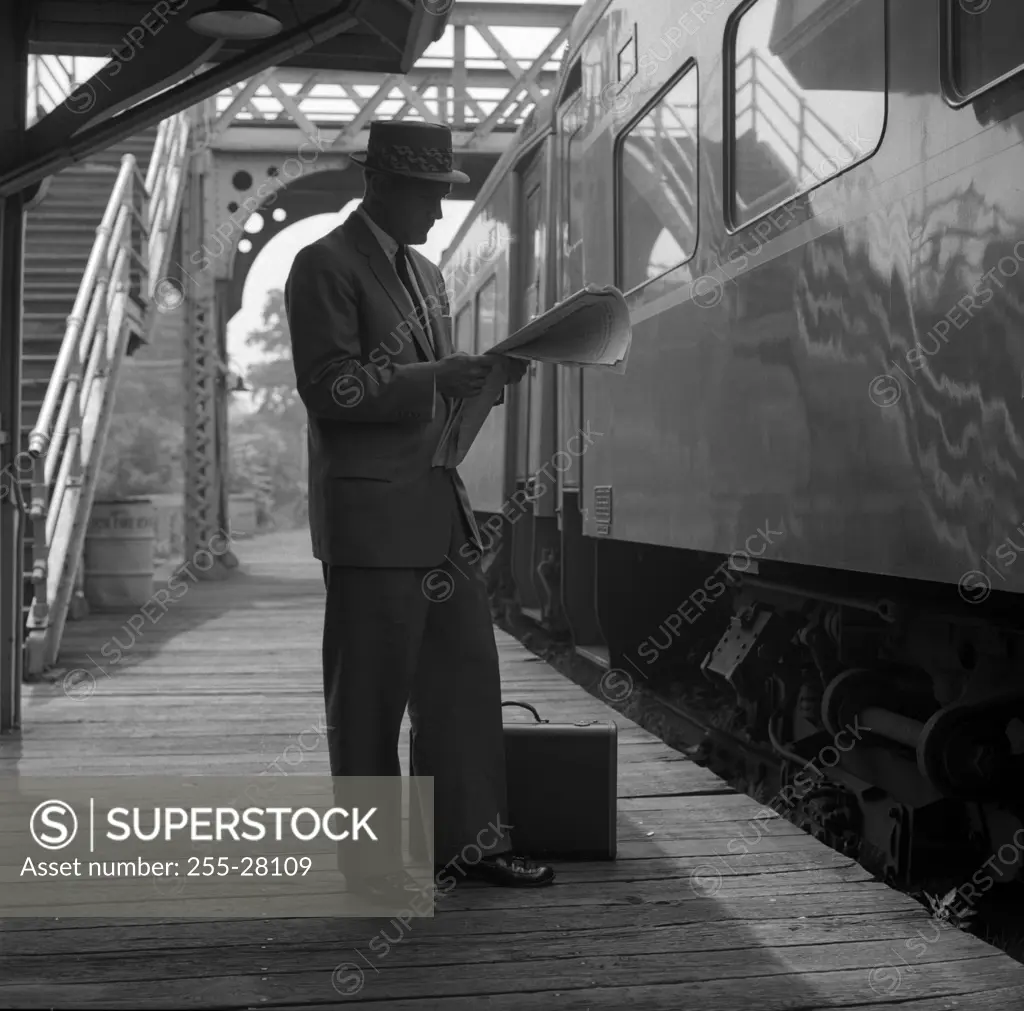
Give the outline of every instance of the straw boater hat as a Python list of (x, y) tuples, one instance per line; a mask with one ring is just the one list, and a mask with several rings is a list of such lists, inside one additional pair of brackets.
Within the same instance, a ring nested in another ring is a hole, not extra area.
[(453, 168), (452, 132), (447, 125), (415, 122), (373, 121), (370, 126), (368, 151), (350, 154), (351, 160), (367, 169), (417, 179), (451, 183), (468, 183), (471, 177)]

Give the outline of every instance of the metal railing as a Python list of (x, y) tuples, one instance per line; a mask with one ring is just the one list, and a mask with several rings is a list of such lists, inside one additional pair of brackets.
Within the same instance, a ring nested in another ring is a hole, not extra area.
[[(774, 149), (787, 152), (794, 165), (793, 177), (760, 196), (751, 206), (769, 206), (794, 194), (811, 183), (808, 174), (816, 181), (822, 181), (812, 167), (816, 158), (821, 166), (840, 153), (846, 156), (845, 161), (854, 161), (860, 152), (853, 150), (833, 127), (814, 111), (805, 98), (786, 81), (755, 49), (737, 63), (737, 79), (741, 78), (745, 65), (749, 62), (749, 77), (738, 85), (735, 119), (751, 113), (751, 133), (756, 137), (759, 124), (772, 135)], [(795, 113), (786, 108), (779, 95), (796, 102), (797, 109)], [(795, 134), (795, 142), (785, 137), (784, 125)], [(739, 200), (741, 208), (746, 212), (751, 207)]]
[(76, 584), (90, 511), (112, 413), (118, 373), (132, 332), (145, 341), (155, 321), (154, 288), (166, 269), (181, 206), (189, 148), (189, 113), (181, 113), (161, 122), (145, 179), (132, 154), (125, 154), (100, 224), (52, 372), (37, 422), (28, 439), (33, 464), (32, 494), (28, 513), (32, 524), (34, 593), (27, 624), (26, 671), (37, 675), (55, 663)]
[(65, 101), (77, 86), (91, 75), (85, 71), (81, 60), (75, 57), (54, 55), (30, 55), (28, 59), (28, 99), (27, 120), (29, 127), (41, 119)]

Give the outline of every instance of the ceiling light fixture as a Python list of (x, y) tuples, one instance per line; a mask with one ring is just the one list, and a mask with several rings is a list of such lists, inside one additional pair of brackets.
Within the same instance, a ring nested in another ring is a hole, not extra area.
[(248, 0), (220, 0), (214, 6), (194, 14), (188, 20), (189, 27), (198, 34), (211, 38), (227, 40), (243, 40), (268, 38), (279, 33), (283, 26), (279, 20)]

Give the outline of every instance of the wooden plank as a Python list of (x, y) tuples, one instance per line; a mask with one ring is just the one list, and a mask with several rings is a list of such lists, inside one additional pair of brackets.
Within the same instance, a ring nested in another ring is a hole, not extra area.
[[(860, 917), (919, 921), (918, 909), (878, 910), (873, 890), (856, 887), (834, 894), (825, 913), (819, 891), (788, 895), (783, 903), (773, 896), (746, 896), (741, 902), (725, 901), (714, 904), (715, 917), (708, 917), (709, 901), (697, 903), (633, 903), (587, 907), (559, 905), (557, 901), (506, 910), (498, 918), (489, 910), (450, 908), (450, 895), (440, 899), (435, 919), (419, 921), (432, 936), (464, 936), (545, 929), (569, 919), (578, 930), (631, 926), (647, 928), (731, 920), (752, 924), (777, 919), (817, 919), (856, 923)], [(53, 945), (59, 951), (118, 950), (127, 946), (143, 947), (188, 945), (191, 935), (209, 930), (236, 943), (305, 943), (307, 937), (328, 937), (356, 943), (366, 935), (367, 920), (297, 918), (276, 920), (270, 932), (266, 922), (249, 920), (135, 920), (126, 917), (113, 920), (92, 917), (41, 920), (29, 918), (0, 920), (4, 953), (32, 954), (23, 944), (38, 944), (43, 954)], [(24, 942), (19, 939), (30, 935), (37, 940)]]
[[(751, 1005), (731, 994), (722, 995), (709, 987), (702, 987), (692, 999), (714, 1000), (713, 1004), (698, 1005), (686, 1003), (694, 992), (692, 987), (647, 987), (638, 986), (614, 990), (583, 990), (557, 996), (557, 1011), (618, 1011), (626, 1007), (636, 1007), (651, 1011), (677, 1011), (699, 1006), (712, 1007), (718, 1011), (749, 1011)], [(795, 1005), (786, 1001), (784, 994), (778, 998), (779, 1002), (760, 1005), (766, 1011), (821, 1011), (840, 1006), (864, 1008), (870, 1007), (871, 1011), (1016, 1011), (1024, 1005), (1024, 988), (1015, 987), (978, 993), (969, 992), (967, 1001), (962, 993), (959, 1000), (949, 997), (930, 998), (890, 1004), (862, 1004), (856, 1005), (829, 1003)], [(520, 995), (500, 995), (488, 998), (488, 1007), (500, 1011), (539, 1011), (550, 1006), (543, 999), (552, 1000), (552, 994), (525, 993)], [(400, 1001), (380, 1005), (391, 1011), (422, 1011), (423, 1003)], [(456, 998), (444, 1004), (453, 1011), (471, 1011), (477, 998)], [(289, 1011), (322, 1011), (323, 1004), (288, 1004)], [(349, 999), (343, 1006), (369, 1006), (367, 1002)]]
[[(826, 935), (841, 936), (847, 940), (912, 939), (919, 933), (909, 913), (851, 913), (844, 917), (768, 916), (758, 920), (719, 919), (713, 922), (654, 907), (640, 920), (628, 911), (609, 909), (599, 916), (585, 916), (579, 925), (573, 921), (573, 936), (614, 933), (626, 940), (665, 929), (687, 933), (680, 938), (681, 950), (696, 951), (717, 946), (740, 930), (770, 945), (804, 944)], [(222, 947), (258, 947), (268, 940), (266, 923), (246, 920), (188, 924), (157, 924), (29, 930), (4, 935), (4, 956), (21, 960), (10, 965), (11, 973), (38, 971), (39, 960), (71, 953), (77, 961), (89, 955), (203, 949), (213, 936)], [(473, 941), (480, 951), (493, 952), (495, 961), (516, 957), (517, 949), (512, 943), (565, 939), (560, 928), (553, 930), (550, 918), (523, 910), (508, 923), (491, 917), (474, 919)], [(363, 920), (309, 920), (287, 920), (288, 930), (274, 930), (274, 950), (302, 950), (327, 944), (366, 944), (370, 924)], [(409, 925), (406, 929), (422, 949), (415, 959), (422, 962), (426, 951), (452, 946), (452, 937), (461, 938), (470, 918), (441, 916)]]
[[(784, 976), (758, 981), (745, 992), (740, 992), (730, 981), (662, 986), (632, 985), (614, 989), (598, 988), (491, 995), (487, 1001), (488, 1011), (620, 1011), (624, 1008), (641, 1008), (648, 1011), (687, 1011), (691, 1008), (708, 1008), (717, 1011), (822, 1011), (833, 1008), (869, 1008), (873, 1011), (1018, 1011), (1024, 999), (1024, 986), (986, 988), (984, 970), (972, 965), (970, 972), (936, 972), (931, 981), (931, 990), (945, 994), (917, 999), (910, 997), (898, 1003), (879, 1003), (852, 989), (860, 986), (864, 974), (849, 972), (815, 974), (810, 984), (819, 992), (804, 994), (800, 977)], [(479, 997), (445, 999), (444, 1011), (470, 1011), (479, 1006)], [(423, 1011), (423, 1002), (399, 1000), (376, 1005), (392, 1011)], [(310, 1011), (323, 1008), (323, 1004), (289, 1004), (289, 1011)], [(344, 1006), (369, 1006), (369, 1000), (347, 1000)]]
[[(809, 964), (822, 968), (843, 968), (843, 962), (873, 970), (907, 948), (905, 942), (917, 938), (916, 925), (905, 920), (872, 921), (863, 917), (851, 925), (815, 920), (777, 920), (764, 923), (695, 923), (648, 928), (624, 927), (584, 930), (547, 929), (467, 937), (454, 948), (450, 935), (432, 937), (416, 920), (407, 925), (395, 924), (389, 935), (395, 942), (382, 959), (380, 946), (367, 950), (367, 944), (381, 929), (354, 934), (356, 951), (365, 951), (370, 961), (386, 962), (389, 975), (397, 969), (421, 969), (441, 965), (457, 965), (460, 987), (465, 966), (490, 966), (496, 974), (519, 963), (524, 943), (542, 949), (545, 961), (600, 957), (672, 955), (673, 968), (700, 977), (702, 961), (709, 970), (717, 958), (719, 972), (737, 977), (766, 974), (764, 966), (757, 966), (757, 952), (767, 949), (785, 955), (776, 971)], [(153, 955), (150, 949), (95, 951), (86, 956), (76, 951), (66, 953), (53, 974), (54, 982), (70, 977), (81, 983), (98, 982), (114, 977), (121, 981), (144, 981), (152, 970)], [(314, 970), (318, 965), (328, 972), (337, 964), (339, 939), (308, 934), (299, 942), (275, 943), (278, 973)], [(941, 936), (932, 950), (922, 950), (910, 967), (955, 959), (989, 958), (985, 946), (975, 938), (948, 927), (949, 936)], [(192, 975), (202, 962), (207, 946), (196, 936), (174, 949), (166, 949), (168, 977)], [(226, 974), (250, 971), (253, 961), (261, 956), (260, 943), (223, 945), (217, 967)], [(40, 956), (11, 956), (6, 959), (3, 986), (31, 985), (40, 969)], [(753, 973), (747, 972), (735, 956), (744, 953), (755, 962)], [(836, 960), (822, 963), (831, 954)]]
[[(828, 912), (830, 896), (843, 886), (876, 884), (861, 868), (822, 867), (800, 870), (779, 869), (774, 872), (724, 875), (717, 891), (691, 887), (691, 868), (680, 868), (674, 880), (630, 880), (627, 870), (620, 879), (613, 877), (610, 862), (603, 871), (589, 875), (589, 880), (573, 880), (572, 865), (560, 865), (564, 874), (544, 900), (567, 906), (596, 906), (671, 901), (675, 903), (721, 901), (752, 895), (772, 897), (820, 889), (821, 912)], [(465, 884), (444, 897), (444, 909), (516, 909), (544, 904), (535, 891), (527, 889), (494, 889), (475, 884)], [(186, 916), (195, 907), (197, 917), (218, 916), (226, 898), (234, 902), (238, 895), (237, 883), (228, 886), (216, 878), (192, 881), (187, 896), (163, 895), (161, 901), (166, 906), (178, 905)], [(338, 890), (336, 872), (314, 872), (300, 879), (288, 890), (291, 895), (319, 894), (323, 882)], [(82, 904), (82, 916), (106, 917), (123, 908), (126, 916), (145, 917), (147, 908), (142, 901), (132, 913), (127, 911), (132, 904), (126, 900), (108, 911), (93, 904)], [(906, 909), (924, 911), (913, 900), (889, 891), (875, 893), (878, 909)], [(76, 905), (73, 899), (67, 899), (67, 906)], [(50, 887), (58, 887), (59, 882), (49, 882)], [(326, 915), (321, 909), (311, 915)], [(5, 894), (5, 902), (11, 902), (10, 896)]]
[[(201, 754), (183, 755), (170, 752), (154, 755), (135, 755), (122, 750), (118, 753), (86, 756), (50, 755), (33, 758), (0, 756), (0, 776), (17, 774), (23, 777), (44, 777), (50, 775), (101, 776), (130, 774), (143, 775), (211, 775), (210, 756)], [(276, 760), (279, 768), (286, 771), (292, 766), (303, 774), (330, 774), (326, 742), (316, 749), (299, 747), (292, 738), (276, 749), (256, 754), (219, 754), (217, 761), (217, 775), (258, 775)], [(701, 769), (684, 762), (679, 770), (658, 770), (645, 763), (634, 774), (620, 768), (618, 779), (620, 797), (643, 797), (665, 793), (719, 793), (722, 787), (718, 781), (708, 782)], [(286, 746), (298, 754), (282, 757)], [(409, 775), (407, 760), (403, 758), (403, 773)]]
[[(478, 1007), (482, 996), (488, 995), (488, 1007), (592, 1010), (596, 1006), (592, 989), (613, 990), (614, 999), (597, 1007), (677, 1010), (681, 1007), (713, 1008), (717, 1011), (790, 1011), (794, 1008), (869, 1006), (878, 1000), (869, 983), (870, 974), (886, 956), (888, 941), (765, 949), (749, 948), (724, 952), (702, 952), (690, 962), (663, 954), (588, 956), (565, 959), (532, 958), (527, 977), (520, 962), (459, 966), (456, 972), (382, 964), (376, 976), (364, 975), (367, 999), (392, 1011), (404, 1008), (423, 1010), (425, 998), (444, 999), (443, 1008)], [(176, 959), (160, 958), (159, 986), (116, 978), (108, 982), (50, 981), (33, 985), (0, 986), (0, 998), (11, 1006), (32, 1007), (43, 1001), (79, 1008), (190, 1008), (200, 1006), (232, 1007), (332, 1000), (331, 978), (343, 984), (343, 952), (318, 961), (317, 968), (295, 968), (279, 954), (272, 960), (263, 952), (250, 958), (248, 972), (227, 974), (212, 979), (194, 974), (209, 958), (186, 960), (189, 976), (168, 978)], [(1019, 974), (1005, 967), (1002, 955), (945, 961), (938, 953), (904, 996), (969, 995), (985, 990), (1024, 985), (1024, 966)], [(671, 1003), (651, 1003), (639, 995), (656, 993), (655, 987), (676, 989)], [(495, 995), (508, 995), (505, 1003), (495, 1004)], [(475, 1003), (455, 1003), (469, 996)], [(577, 990), (588, 993), (581, 1001)]]
[[(1024, 1006), (1024, 986), (1014, 986), (972, 994), (968, 1001), (956, 1001), (947, 996), (918, 999), (907, 1001), (902, 1000), (897, 1003), (871, 1004), (871, 1011), (949, 1011), (961, 1008), (965, 1011), (1016, 1011)], [(901, 978), (893, 990), (898, 990)]]
[[(124, 736), (98, 740), (92, 737), (76, 740), (58, 736), (47, 737), (38, 733), (38, 725), (25, 730), (21, 740), (6, 736), (0, 740), (0, 758), (19, 757), (26, 742), (30, 743), (33, 757), (49, 757), (103, 755), (162, 755), (183, 752), (187, 754), (279, 754), (282, 748), (294, 742), (295, 735), (309, 729), (299, 726), (293, 731), (284, 730), (260, 734), (239, 734), (229, 738), (189, 734), (171, 737), (146, 737), (140, 740)], [(641, 740), (619, 748), (619, 765), (627, 771), (631, 765), (660, 767), (666, 764), (690, 763), (686, 756), (660, 745), (656, 746)]]

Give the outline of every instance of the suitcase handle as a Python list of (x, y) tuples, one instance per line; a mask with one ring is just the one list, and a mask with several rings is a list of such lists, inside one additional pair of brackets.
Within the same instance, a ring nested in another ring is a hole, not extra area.
[(510, 701), (506, 702), (502, 702), (502, 706), (515, 706), (523, 708), (532, 713), (538, 723), (547, 723), (550, 721), (544, 720), (540, 717), (538, 712), (532, 705), (521, 702)]

